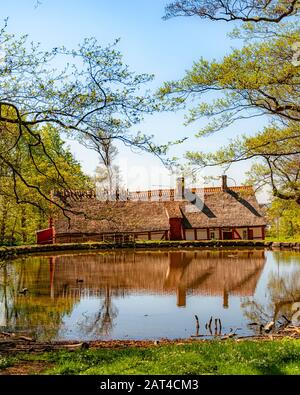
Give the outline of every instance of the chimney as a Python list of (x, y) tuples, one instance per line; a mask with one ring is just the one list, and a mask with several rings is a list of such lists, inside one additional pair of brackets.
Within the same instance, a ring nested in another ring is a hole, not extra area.
[(227, 182), (227, 175), (222, 175), (222, 191), (226, 191), (228, 189)]
[(178, 177), (176, 181), (176, 200), (183, 200), (184, 198), (185, 185), (185, 181), (184, 177)]

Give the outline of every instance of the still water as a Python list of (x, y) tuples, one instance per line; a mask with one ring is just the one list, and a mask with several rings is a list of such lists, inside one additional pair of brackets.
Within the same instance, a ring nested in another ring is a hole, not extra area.
[(27, 257), (21, 259), (0, 263), (0, 331), (25, 333), (39, 340), (65, 340), (189, 338), (197, 334), (195, 315), (200, 319), (198, 334), (207, 336), (234, 331), (239, 335), (250, 335), (258, 331), (258, 327), (250, 324), (254, 322), (265, 323), (274, 320), (282, 320), (282, 314), (289, 318), (293, 317), (292, 304), (300, 300), (300, 253), (256, 250), (196, 251), (135, 252), (123, 251), (102, 253)]

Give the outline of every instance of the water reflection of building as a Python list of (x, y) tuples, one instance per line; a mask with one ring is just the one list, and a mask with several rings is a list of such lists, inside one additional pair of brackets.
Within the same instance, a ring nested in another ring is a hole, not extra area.
[(103, 254), (75, 255), (68, 255), (50, 258), (50, 292), (52, 297), (105, 296), (109, 288), (111, 297), (134, 293), (177, 294), (177, 306), (186, 306), (186, 295), (200, 295), (223, 296), (223, 306), (228, 308), (228, 295), (249, 296), (253, 295), (265, 263), (265, 251), (203, 251), (179, 252), (119, 252)]
[[(265, 263), (265, 251), (203, 251), (148, 252), (142, 251), (137, 252), (121, 251), (105, 253), (67, 255), (48, 258), (42, 257), (31, 257), (27, 260), (18, 260), (4, 268), (0, 272), (0, 307), (0, 323), (9, 330), (27, 330), (37, 335), (39, 339), (55, 339), (62, 327), (64, 317), (70, 316), (82, 297), (97, 297), (99, 306), (96, 312), (89, 312), (75, 323), (81, 327), (81, 333), (89, 337), (97, 338), (111, 334), (118, 311), (114, 303), (114, 298), (132, 294), (177, 295), (177, 306), (185, 306), (187, 295), (207, 295), (223, 297), (223, 306), (228, 307), (228, 295), (252, 296)], [(29, 292), (25, 294), (18, 292), (24, 288), (28, 288)]]

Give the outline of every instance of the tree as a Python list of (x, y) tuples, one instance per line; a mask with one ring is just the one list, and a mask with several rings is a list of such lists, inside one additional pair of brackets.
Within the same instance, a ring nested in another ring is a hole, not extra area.
[(239, 50), (235, 50), (229, 55), (224, 57), (222, 61), (207, 61), (201, 58), (199, 62), (194, 63), (193, 67), (182, 80), (166, 82), (160, 90), (159, 95), (171, 109), (188, 104), (190, 100), (199, 101), (204, 96), (213, 92), (217, 97), (211, 103), (201, 102), (191, 109), (187, 118), (187, 123), (191, 123), (202, 117), (212, 118), (211, 122), (202, 130), (198, 134), (198, 136), (206, 135), (225, 128), (229, 126), (237, 120), (263, 116), (270, 116), (275, 119), (283, 122), (294, 121), (300, 122), (300, 67), (293, 64), (294, 51), (292, 45), (300, 40), (299, 32), (294, 31), (288, 36), (282, 37), (265, 42), (261, 42), (248, 45)]
[[(216, 20), (221, 18), (219, 13), (225, 10), (228, 20), (239, 19), (247, 21), (240, 29), (235, 29), (232, 35), (245, 41), (244, 47), (234, 50), (220, 61), (207, 61), (203, 59), (195, 63), (182, 80), (166, 82), (158, 94), (168, 109), (190, 106), (191, 102), (197, 103), (189, 112), (186, 123), (191, 123), (203, 117), (210, 119), (209, 123), (197, 133), (198, 138), (223, 130), (238, 120), (259, 117), (265, 117), (271, 120), (270, 126), (252, 138), (245, 134), (214, 153), (206, 154), (202, 152), (188, 152), (186, 156), (192, 165), (204, 167), (220, 165), (226, 168), (233, 163), (251, 159), (256, 161), (251, 170), (250, 181), (258, 187), (270, 185), (275, 197), (300, 204), (299, 164), (300, 132), (300, 66), (297, 49), (300, 41), (300, 34), (297, 22), (292, 22), (285, 24), (272, 24), (275, 20), (261, 18), (259, 12), (268, 13), (272, 18), (280, 12), (284, 15), (288, 7), (293, 7), (294, 11), (298, 11), (298, 3), (276, 1), (266, 2), (211, 2), (211, 8), (206, 10)], [(196, 5), (209, 7), (206, 1), (183, 1), (170, 4), (168, 11), (179, 14), (185, 6), (185, 15), (192, 15), (196, 13)], [(292, 12), (284, 16), (294, 15), (296, 19), (299, 14)], [(239, 12), (247, 13), (246, 20), (243, 16)], [(250, 21), (256, 11), (255, 21)], [(209, 14), (199, 14), (205, 18)]]
[[(88, 188), (90, 184), (89, 178), (82, 173), (80, 165), (74, 159), (70, 152), (65, 146), (56, 129), (48, 125), (41, 128), (39, 132), (46, 150), (52, 161), (45, 155), (42, 146), (38, 145), (28, 146), (28, 142), (21, 139), (18, 145), (9, 151), (10, 161), (16, 171), (11, 171), (11, 167), (7, 166), (5, 162), (1, 162), (0, 187), (0, 244), (7, 243), (26, 243), (35, 241), (35, 229), (41, 229), (47, 226), (48, 218), (55, 208), (50, 197), (53, 190), (63, 188), (66, 184), (70, 188)], [(7, 144), (17, 131), (11, 126), (0, 134), (0, 147), (8, 148)], [(33, 188), (27, 188), (16, 174), (21, 174), (28, 184), (35, 185), (37, 189)]]
[[(50, 51), (42, 51), (39, 46), (32, 44), (29, 50), (26, 35), (20, 38), (7, 34), (5, 26), (0, 32), (0, 44), (4, 51), (4, 57), (0, 65), (0, 133), (8, 139), (0, 152), (0, 162), (11, 174), (14, 181), (22, 184), (25, 188), (40, 194), (43, 199), (50, 201), (33, 179), (29, 182), (28, 174), (21, 168), (16, 166), (14, 152), (20, 145), (25, 146), (32, 164), (40, 174), (41, 169), (31, 154), (33, 148), (39, 149), (42, 156), (51, 168), (61, 186), (68, 187), (46, 145), (41, 131), (42, 125), (49, 125), (56, 128), (60, 133), (79, 140), (86, 138), (101, 142), (103, 138), (98, 132), (104, 124), (106, 131), (114, 127), (115, 121), (123, 125), (118, 134), (112, 136), (112, 138), (154, 153), (162, 153), (161, 149), (152, 143), (152, 137), (140, 134), (130, 135), (129, 128), (141, 121), (144, 113), (152, 113), (156, 108), (154, 101), (148, 94), (141, 94), (142, 86), (151, 80), (154, 76), (133, 73), (123, 62), (121, 54), (116, 49), (117, 41), (106, 47), (101, 47), (95, 39), (86, 39), (77, 49), (55, 48)], [(68, 64), (63, 70), (54, 69), (54, 61)], [(56, 201), (52, 200), (52, 204), (56, 205), (66, 213), (68, 209), (62, 206)], [(13, 133), (6, 132), (11, 127), (15, 128)], [(16, 201), (21, 199), (16, 195)], [(30, 199), (25, 202), (30, 204)]]
[(269, 231), (270, 236), (274, 238), (281, 239), (286, 237), (293, 239), (300, 236), (300, 207), (296, 203), (280, 199), (274, 199), (270, 207), (268, 208), (267, 213), (268, 222), (270, 223), (271, 227)]
[(86, 138), (82, 143), (86, 147), (93, 150), (98, 154), (99, 158), (99, 166), (96, 168), (95, 173), (94, 182), (98, 193), (100, 188), (106, 190), (107, 194), (115, 193), (114, 189), (118, 188), (120, 185), (120, 179), (119, 168), (114, 163), (118, 153), (118, 150), (114, 144), (114, 137), (120, 132), (118, 127), (119, 123), (115, 122), (114, 129), (111, 128), (108, 132), (107, 130), (100, 129), (97, 134), (101, 138), (97, 139), (90, 137)]
[(112, 164), (108, 166), (101, 164), (95, 169), (95, 175), (93, 179), (95, 186), (96, 193), (97, 199), (102, 200), (116, 200), (116, 194), (118, 193), (124, 195), (125, 191), (121, 184), (122, 182), (119, 166)]
[(235, 21), (252, 22), (256, 23), (261, 22), (278, 23), (286, 18), (295, 14), (299, 8), (299, 0), (242, 0), (238, 1), (234, 0), (182, 0), (178, 1), (174, 1), (167, 6), (166, 9), (165, 19), (181, 16), (196, 16), (216, 21), (227, 21), (225, 22)]
[(294, 122), (285, 127), (280, 129), (277, 125), (267, 127), (261, 132), (252, 137), (244, 136), (235, 139), (228, 145), (220, 149), (213, 153), (193, 152), (189, 152), (185, 155), (191, 164), (202, 167), (217, 166), (221, 166), (226, 169), (232, 164), (247, 160), (256, 160), (248, 174), (248, 183), (255, 185), (258, 190), (266, 186), (270, 186), (274, 197), (289, 201), (293, 201), (300, 205), (300, 132), (298, 124)]

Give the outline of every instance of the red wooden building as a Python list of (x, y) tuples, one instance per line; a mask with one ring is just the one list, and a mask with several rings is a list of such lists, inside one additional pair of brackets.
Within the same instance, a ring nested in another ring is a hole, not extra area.
[[(60, 199), (60, 203), (67, 205), (77, 214), (70, 214), (70, 222), (60, 213), (51, 221), (48, 229), (37, 232), (37, 242), (41, 244), (98, 241), (159, 240), (261, 240), (265, 238), (266, 221), (257, 201), (253, 188), (249, 186), (242, 186), (228, 187), (226, 175), (222, 177), (222, 187), (217, 187), (193, 189), (188, 194), (184, 187), (184, 180), (180, 178), (176, 189), (131, 192), (122, 197), (118, 192), (114, 201), (104, 201), (97, 198), (96, 191), (64, 191), (56, 194), (56, 199)], [(189, 199), (182, 197), (189, 195)], [(193, 193), (195, 198), (190, 198)]]

